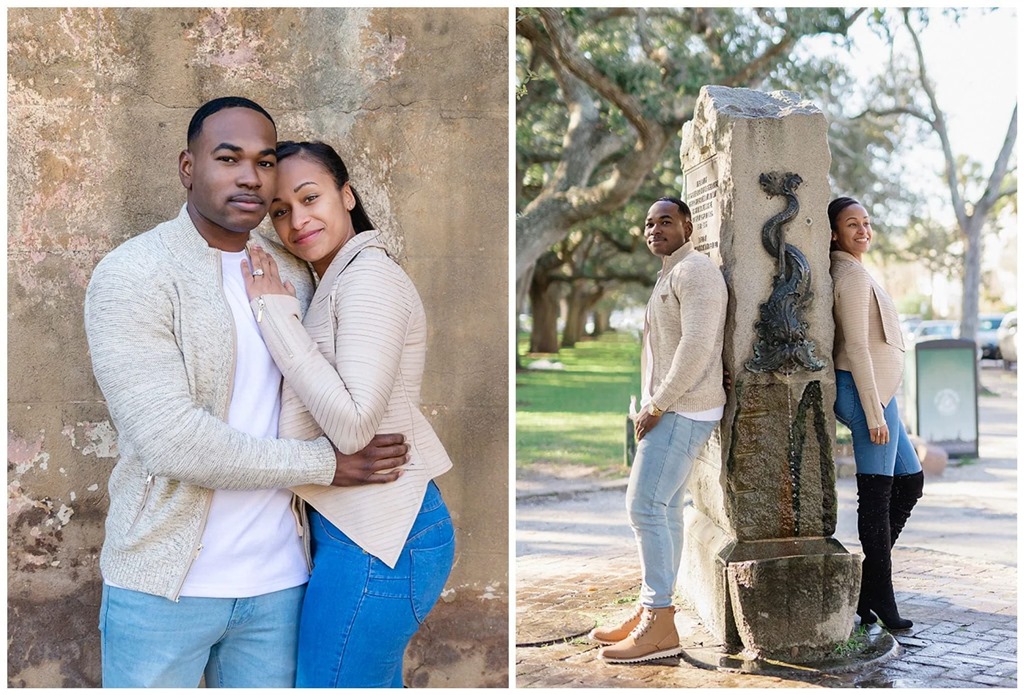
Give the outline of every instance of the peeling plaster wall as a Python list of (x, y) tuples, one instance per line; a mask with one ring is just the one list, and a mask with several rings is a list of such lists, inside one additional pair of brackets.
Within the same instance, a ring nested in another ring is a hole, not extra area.
[(83, 292), (97, 260), (121, 242), (175, 215), (185, 199), (175, 169), (191, 114), (205, 100), (227, 94), (248, 95), (273, 113), (282, 137), (323, 139), (340, 149), (369, 212), (417, 285), (431, 323), (423, 408), (457, 465), (439, 481), (458, 528), (456, 566), (443, 598), (408, 651), (406, 680), (413, 686), (504, 686), (508, 684), (507, 81), (507, 9), (85, 9), (8, 9), (8, 402), (8, 684), (13, 687), (99, 686), (98, 616), (100, 581), (97, 563), (107, 502), (107, 478), (117, 456), (116, 435), (91, 372), (82, 322)]

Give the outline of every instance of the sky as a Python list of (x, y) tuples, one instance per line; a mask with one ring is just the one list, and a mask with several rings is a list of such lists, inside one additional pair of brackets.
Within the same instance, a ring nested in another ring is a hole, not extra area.
[[(959, 25), (935, 12), (929, 26), (920, 33), (927, 69), (935, 87), (940, 108), (946, 113), (951, 146), (955, 155), (965, 154), (980, 163), (985, 174), (990, 173), (1004, 140), (1018, 93), (1019, 79), (1019, 20), (1015, 8), (1002, 8), (991, 12), (968, 10)], [(1008, 236), (1016, 234), (1016, 228), (1004, 228), (999, 239), (991, 238), (986, 242), (983, 266), (997, 270), (1002, 288), (1001, 298), (1006, 305), (1016, 306), (1016, 274), (1002, 262), (1005, 248), (1019, 249), (1019, 245), (1010, 244)], [(859, 23), (851, 33), (859, 47), (852, 57), (866, 74), (877, 73), (889, 50), (864, 23)], [(935, 138), (935, 147), (921, 150), (923, 184), (934, 190), (951, 217), (952, 209), (945, 183), (936, 179), (945, 166)], [(941, 282), (929, 277), (926, 283), (939, 312), (957, 314), (960, 285), (955, 278)], [(897, 46), (909, 52), (914, 50), (905, 31)]]
[[(932, 9), (930, 25), (920, 31), (927, 71), (935, 87), (939, 105), (946, 116), (953, 155), (966, 155), (980, 164), (985, 175), (989, 174), (1002, 146), (1017, 97), (1020, 77), (1018, 13), (1015, 8), (1005, 7), (989, 11), (977, 8), (965, 10), (959, 25), (941, 14), (938, 8)], [(944, 177), (944, 163), (937, 136), (931, 136), (926, 145), (903, 155), (907, 173), (916, 178), (909, 184), (919, 192), (927, 192), (932, 205), (931, 213), (955, 225), (949, 192)], [(884, 70), (890, 49), (862, 17), (849, 31), (854, 46), (847, 52), (852, 75), (864, 80), (873, 79)], [(1003, 227), (998, 238), (988, 237), (982, 267), (1000, 270), (1003, 303), (1016, 305), (1016, 275), (1004, 252), (1020, 248), (1013, 242), (1017, 230), (1013, 224)], [(959, 307), (959, 281), (951, 277), (941, 287), (929, 285), (928, 292), (938, 302), (937, 311), (955, 313)], [(912, 56), (914, 49), (905, 28), (896, 37), (896, 51)], [(807, 50), (835, 53), (831, 40), (811, 44)]]
[[(1017, 95), (1018, 75), (1018, 40), (1017, 11), (1013, 8), (1002, 8), (988, 13), (976, 9), (968, 10), (959, 26), (935, 12), (928, 27), (920, 33), (928, 71), (934, 82), (940, 107), (947, 113), (952, 148), (955, 154), (963, 153), (983, 163), (986, 172), (990, 171), (1002, 144)], [(851, 56), (864, 70), (876, 73), (886, 57), (888, 49), (862, 20), (850, 31), (858, 47)], [(908, 52), (914, 50), (905, 31), (897, 45)]]

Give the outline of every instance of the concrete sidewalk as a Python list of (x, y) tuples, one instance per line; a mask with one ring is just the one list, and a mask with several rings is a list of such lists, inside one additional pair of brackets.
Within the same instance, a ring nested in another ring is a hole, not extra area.
[[(899, 656), (857, 673), (838, 675), (796, 671), (770, 675), (700, 669), (679, 658), (631, 666), (606, 665), (597, 658), (597, 645), (580, 635), (629, 611), (640, 588), (635, 544), (623, 511), (625, 481), (534, 479), (517, 486), (516, 606), (517, 616), (516, 686), (521, 687), (943, 687), (1016, 686), (1017, 407), (1016, 373), (987, 368), (983, 372), (982, 383), (996, 395), (980, 398), (980, 455), (978, 461), (948, 468), (943, 476), (926, 480), (925, 493), (893, 552), (894, 580), (901, 612), (916, 623), (910, 633), (898, 635)], [(838, 480), (840, 512), (836, 537), (852, 552), (860, 552), (856, 529), (856, 482), (850, 477)], [(713, 646), (692, 616), (683, 611), (676, 618), (692, 649)]]

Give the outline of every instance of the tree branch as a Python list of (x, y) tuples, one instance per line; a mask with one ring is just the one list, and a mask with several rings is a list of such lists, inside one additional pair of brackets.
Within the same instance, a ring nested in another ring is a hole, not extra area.
[[(725, 83), (728, 86), (749, 85), (753, 82), (764, 78), (771, 68), (779, 64), (779, 56), (790, 53), (802, 35), (795, 35), (788, 27), (782, 39), (768, 48), (763, 54), (747, 64), (742, 70)], [(849, 28), (867, 8), (859, 8), (848, 18), (844, 18), (843, 26), (839, 29), (822, 28), (821, 33), (837, 33), (845, 35)], [(779, 26), (773, 15), (763, 10), (757, 10), (759, 17), (768, 26)]]
[(924, 113), (918, 110), (907, 107), (895, 107), (888, 109), (867, 109), (852, 117), (851, 120), (856, 120), (868, 116), (882, 117), (904, 115), (909, 115), (923, 121), (934, 129), (936, 123)]
[[(1014, 108), (1004, 141), (988, 181), (986, 189), (976, 207), (986, 211), (992, 207), (998, 198), (1007, 195), (1006, 191), (999, 191), (1007, 170), (1010, 157), (1014, 149), (1017, 130), (1017, 104)], [(1016, 191), (1015, 184), (1012, 190)]]
[[(632, 16), (635, 12), (634, 8), (627, 7), (620, 7), (618, 8), (597, 9), (591, 10), (588, 14), (588, 19), (595, 24), (611, 19)], [(681, 18), (680, 12), (675, 8), (648, 8), (643, 11), (649, 16), (653, 16), (665, 18)]]
[[(554, 190), (563, 191), (575, 185), (585, 184), (599, 161), (595, 156), (595, 152), (603, 158), (612, 153), (600, 127), (600, 112), (588, 85), (565, 68), (560, 61), (552, 44), (550, 32), (546, 32), (529, 17), (525, 17), (517, 25), (517, 31), (538, 50), (552, 69), (562, 94), (564, 103), (569, 115), (569, 125), (563, 138), (559, 164), (552, 177), (551, 186)], [(585, 156), (569, 156), (574, 153), (581, 153)]]
[(647, 12), (642, 8), (638, 8), (635, 18), (635, 31), (641, 48), (646, 56), (654, 62), (659, 62), (655, 57), (655, 50), (651, 45), (644, 26), (647, 21)]
[(734, 87), (738, 85), (748, 86), (754, 77), (763, 78), (766, 71), (776, 64), (777, 57), (791, 50), (796, 40), (793, 34), (787, 33), (778, 43), (774, 44), (758, 57), (748, 63), (742, 70), (725, 82), (726, 86)]
[(648, 286), (654, 284), (654, 278), (650, 275), (637, 273), (607, 274), (583, 274), (571, 276), (559, 274), (554, 274), (547, 276), (551, 282), (570, 283), (574, 281), (583, 279), (598, 282), (620, 281), (623, 282), (637, 282)]
[[(568, 27), (557, 10), (540, 9), (544, 31), (527, 17), (517, 29), (521, 36), (548, 48), (552, 54), (550, 63), (563, 90), (563, 99), (569, 112), (569, 124), (562, 147), (563, 155), (559, 166), (540, 194), (527, 204), (516, 220), (516, 276), (519, 283), (539, 252), (557, 241), (575, 222), (608, 212), (623, 204), (649, 174), (673, 132), (656, 121), (646, 119), (633, 99), (625, 95), (610, 80), (577, 54)], [(599, 183), (591, 185), (590, 178), (597, 163), (611, 155), (614, 142), (600, 128), (599, 113), (589, 91), (591, 87), (624, 113), (636, 127), (638, 137), (630, 152), (622, 156)]]
[(559, 10), (551, 8), (543, 8), (538, 11), (552, 45), (552, 50), (567, 70), (592, 88), (599, 94), (617, 107), (638, 132), (642, 140), (649, 140), (651, 127), (643, 113), (638, 101), (624, 92), (609, 78), (595, 69), (591, 63), (580, 56), (573, 45), (569, 44), (566, 40), (569, 29)]
[(530, 164), (547, 163), (559, 161), (560, 157), (559, 153), (553, 151), (539, 150), (529, 150), (522, 146), (517, 145), (516, 157), (518, 161), (528, 165)]
[(844, 32), (849, 30), (849, 29), (856, 21), (860, 16), (866, 12), (867, 8), (857, 8), (852, 15), (845, 20)]
[(901, 12), (914, 44), (918, 62), (920, 82), (928, 98), (933, 114), (932, 127), (939, 137), (946, 166), (946, 180), (951, 196), (951, 200), (960, 228), (966, 231), (968, 223), (968, 217), (965, 204), (956, 179), (956, 162), (948, 136), (948, 132), (943, 113), (939, 106), (936, 94), (927, 73), (923, 51), (919, 37), (910, 20), (909, 9), (905, 8)]
[(634, 243), (627, 244), (617, 239), (606, 231), (604, 230), (598, 230), (596, 233), (608, 243), (612, 245), (617, 251), (624, 253), (631, 253), (635, 251), (637, 246), (634, 239)]
[(516, 25), (516, 33), (530, 42), (533, 47), (545, 61), (552, 65), (557, 62), (554, 57), (549, 44), (546, 40), (541, 29), (531, 16), (523, 15), (518, 18)]

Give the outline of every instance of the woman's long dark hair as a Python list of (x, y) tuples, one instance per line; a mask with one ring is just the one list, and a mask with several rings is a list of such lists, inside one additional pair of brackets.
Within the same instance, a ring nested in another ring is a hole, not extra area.
[[(305, 142), (283, 141), (277, 144), (276, 153), (278, 162), (294, 155), (300, 155), (323, 166), (331, 175), (339, 190), (349, 181), (349, 175), (346, 167), (342, 159), (332, 147), (322, 142)], [(350, 188), (354, 197), (355, 203), (354, 208), (350, 211), (354, 232), (358, 233), (375, 229), (364, 208), (360, 198), (354, 187), (350, 183)]]

